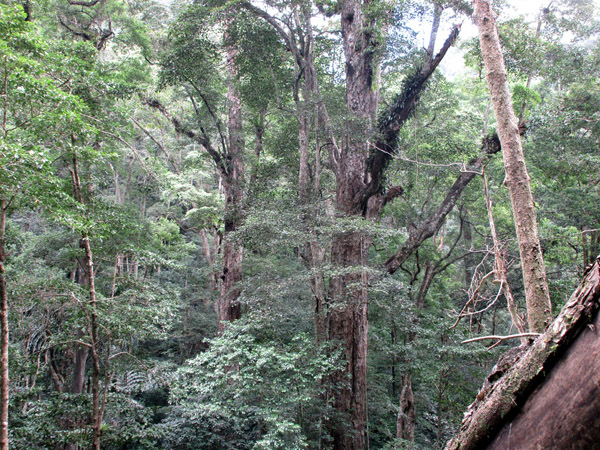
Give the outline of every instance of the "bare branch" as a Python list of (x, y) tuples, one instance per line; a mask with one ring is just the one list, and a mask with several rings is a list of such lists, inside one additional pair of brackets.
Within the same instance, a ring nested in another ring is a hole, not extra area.
[(486, 336), (479, 337), (465, 340), (460, 343), (464, 344), (469, 343), (486, 340), (497, 340), (497, 342), (488, 349), (490, 349), (496, 346), (500, 343), (507, 340), (519, 338), (530, 337), (537, 337), (541, 335), (540, 333), (531, 333), (522, 333), (505, 336), (494, 335)]
[(176, 173), (179, 173), (179, 170), (175, 162), (162, 143), (161, 143), (145, 128), (134, 118), (132, 117), (132, 121), (146, 136), (150, 138), (152, 142), (156, 144), (156, 145), (165, 155), (168, 161), (171, 165), (173, 169)]
[(90, 7), (94, 6), (103, 0), (87, 0), (89, 1), (81, 0), (68, 0), (69, 5), (75, 6), (79, 6)]

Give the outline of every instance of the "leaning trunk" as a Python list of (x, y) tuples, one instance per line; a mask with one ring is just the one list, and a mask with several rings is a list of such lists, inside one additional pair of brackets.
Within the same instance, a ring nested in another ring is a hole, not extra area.
[(518, 127), (518, 122), (513, 109), (507, 79), (507, 74), (497, 32), (495, 17), (488, 0), (474, 0), (474, 15), (479, 31), (481, 50), (487, 73), (486, 77), (497, 121), (497, 130), (501, 143), (506, 174), (505, 182), (509, 190), (513, 211), (523, 272), (529, 327), (532, 332), (543, 332), (551, 319), (551, 305), (544, 264), (539, 238), (530, 181), (525, 162)]

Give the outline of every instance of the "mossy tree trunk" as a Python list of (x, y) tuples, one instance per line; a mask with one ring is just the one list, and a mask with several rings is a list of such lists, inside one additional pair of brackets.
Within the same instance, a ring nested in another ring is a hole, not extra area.
[(496, 16), (492, 9), (488, 0), (474, 0), (474, 18), (478, 27), (482, 56), (485, 64), (487, 81), (497, 122), (497, 130), (501, 144), (506, 174), (505, 183), (509, 189), (519, 247), (526, 297), (529, 330), (533, 332), (543, 332), (552, 319), (550, 298), (545, 269), (539, 238), (533, 198), (518, 127), (518, 121), (514, 111), (508, 85), (505, 65), (496, 25)]

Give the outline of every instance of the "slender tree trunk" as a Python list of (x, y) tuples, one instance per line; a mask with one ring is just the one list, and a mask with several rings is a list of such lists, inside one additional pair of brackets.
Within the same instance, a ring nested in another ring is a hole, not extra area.
[[(296, 79), (302, 72), (304, 79), (302, 89), (294, 88), (294, 98), (297, 108), (299, 155), (298, 197), (300, 206), (303, 210), (303, 222), (307, 224), (306, 231), (314, 234), (314, 229), (308, 224), (312, 215), (313, 207), (312, 202), (316, 200), (320, 189), (320, 155), (318, 147), (318, 121), (320, 105), (315, 99), (318, 95), (318, 85), (312, 61), (312, 35), (309, 18), (303, 15), (307, 32), (305, 36), (305, 46), (308, 50), (304, 55), (304, 59), (297, 61), (296, 70)], [(327, 301), (323, 276), (320, 270), (323, 260), (324, 252), (316, 240), (311, 240), (304, 245), (303, 254), (304, 261), (310, 273), (310, 282), (314, 300), (314, 322), (316, 343), (319, 344), (325, 340), (327, 327), (325, 314)], [(314, 130), (317, 147), (315, 157), (314, 172), (310, 174), (310, 156), (311, 112), (314, 112), (315, 125)], [(296, 21), (300, 23), (299, 14)]]
[[(82, 240), (86, 256), (86, 263), (89, 279), (90, 310), (89, 317), (90, 351), (92, 358), (92, 396), (93, 440), (92, 446), (94, 450), (100, 450), (100, 446), (101, 430), (103, 417), (100, 401), (100, 366), (99, 345), (98, 320), (96, 310), (97, 306), (93, 258), (90, 242), (88, 235), (85, 232)], [(105, 383), (110, 383), (107, 379)]]
[[(87, 361), (89, 354), (89, 348), (82, 345), (78, 345), (75, 350), (75, 355), (73, 373), (71, 388), (71, 392), (74, 394), (80, 394), (84, 393), (85, 382), (86, 366)], [(82, 333), (78, 333), (78, 337), (81, 338)]]
[(513, 108), (507, 80), (507, 74), (496, 28), (496, 16), (487, 0), (474, 0), (474, 18), (479, 30), (480, 45), (487, 73), (486, 77), (497, 121), (497, 130), (501, 143), (506, 174), (506, 183), (510, 194), (519, 246), (526, 297), (529, 329), (533, 332), (543, 332), (552, 319), (550, 299), (541, 247), (539, 239), (533, 199), (531, 191), (530, 181), (525, 162), (518, 127), (518, 122)]
[[(84, 312), (87, 322), (87, 329), (90, 341), (89, 346), (89, 351), (91, 355), (92, 363), (92, 426), (93, 430), (92, 437), (92, 446), (93, 450), (100, 450), (101, 433), (101, 429), (103, 417), (103, 408), (100, 403), (100, 370), (99, 337), (97, 310), (97, 305), (93, 256), (88, 231), (83, 231), (80, 246), (85, 250), (85, 269), (88, 283), (89, 301), (89, 310), (84, 307)], [(73, 155), (73, 168), (70, 170), (71, 174), (74, 197), (77, 202), (84, 204), (77, 154)]]
[(8, 202), (3, 198), (0, 204), (0, 308), (0, 378), (0, 450), (8, 450), (9, 446), (8, 435), (9, 417), (8, 413), (9, 405), (9, 371), (8, 362), (9, 340), (8, 317), (8, 299), (7, 284), (5, 272), (6, 250), (6, 219), (8, 206)]
[[(489, 193), (487, 179), (484, 168), (483, 175), (483, 184), (490, 229), (492, 236), (494, 249), (495, 263), (494, 272), (495, 270), (495, 277), (494, 282), (501, 284), (501, 288), (507, 301), (508, 309), (514, 324), (520, 334), (526, 333), (526, 324), (518, 313), (517, 305), (512, 294), (512, 291), (508, 282), (505, 258), (501, 248), (500, 242), (496, 232), (495, 221), (493, 215), (491, 199)], [(521, 343), (525, 345), (528, 341), (527, 337), (521, 337)]]
[[(77, 343), (74, 350), (74, 363), (72, 376), (71, 391), (74, 394), (80, 394), (84, 393), (86, 372), (87, 362), (89, 354), (89, 347)], [(89, 290), (89, 281), (88, 270), (85, 264), (81, 267), (81, 263), (77, 257), (77, 283)], [(77, 331), (77, 339), (82, 340), (85, 331), (81, 329)]]

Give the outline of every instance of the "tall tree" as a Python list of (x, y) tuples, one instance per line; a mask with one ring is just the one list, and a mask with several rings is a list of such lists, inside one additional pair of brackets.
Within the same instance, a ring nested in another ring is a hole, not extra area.
[(502, 148), (506, 175), (506, 184), (509, 190), (515, 222), (521, 260), (526, 297), (529, 331), (542, 333), (552, 318), (550, 297), (539, 237), (533, 198), (518, 127), (518, 121), (514, 112), (507, 79), (507, 74), (496, 25), (496, 16), (487, 0), (474, 0), (474, 18), (478, 28), (482, 55), (486, 69), (486, 77), (497, 122), (497, 129)]
[[(245, 188), (244, 139), (243, 133), (242, 106), (240, 95), (236, 86), (236, 79), (238, 75), (236, 64), (237, 50), (235, 44), (228, 40), (227, 30), (224, 39), (226, 43), (226, 63), (228, 76), (227, 87), (228, 125), (228, 145), (226, 163), (226, 171), (224, 175), (225, 215), (224, 225), (223, 260), (221, 292), (218, 308), (219, 330), (223, 331), (226, 324), (241, 318), (241, 307), (238, 301), (241, 291), (243, 251), (241, 244), (232, 241), (232, 233), (238, 230), (243, 222), (243, 208)], [(226, 19), (226, 27), (235, 19), (231, 16)]]

